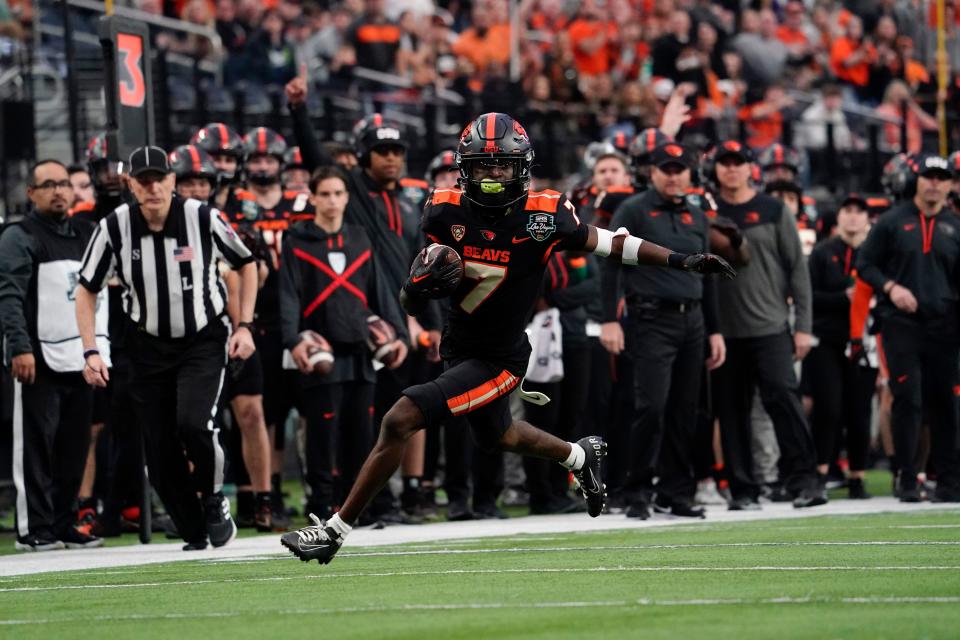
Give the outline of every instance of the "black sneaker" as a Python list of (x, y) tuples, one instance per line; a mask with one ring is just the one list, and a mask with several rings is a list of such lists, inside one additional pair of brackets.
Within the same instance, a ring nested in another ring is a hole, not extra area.
[(649, 519), (651, 515), (648, 505), (644, 503), (633, 503), (628, 506), (625, 511), (625, 517), (630, 518), (645, 520)]
[(757, 511), (761, 510), (761, 505), (756, 500), (749, 497), (741, 497), (739, 498), (735, 498), (730, 501), (728, 505), (728, 511)]
[(305, 562), (316, 559), (320, 564), (328, 564), (343, 544), (343, 539), (332, 527), (324, 527), (324, 523), (312, 513), (308, 515), (314, 524), (286, 534), (281, 537), (281, 543), (297, 557)]
[(206, 539), (191, 542), (187, 542), (182, 548), (183, 551), (198, 551), (205, 550), (208, 544)]
[(934, 490), (932, 501), (939, 503), (955, 503), (960, 502), (960, 488), (941, 487), (939, 485), (935, 491)]
[(922, 496), (919, 488), (915, 486), (908, 488), (900, 486), (899, 501), (903, 503), (918, 503), (922, 501)]
[(828, 503), (828, 497), (825, 488), (818, 482), (816, 486), (805, 488), (794, 498), (793, 503), (794, 508), (808, 508), (822, 505)]
[(477, 520), (488, 519), (508, 519), (510, 516), (495, 505), (484, 505), (479, 507), (475, 506), (473, 510), (473, 519)]
[(83, 532), (74, 527), (67, 527), (58, 537), (67, 549), (74, 549), (95, 548), (103, 546), (104, 542), (103, 538), (96, 537)]
[(221, 547), (235, 539), (237, 532), (237, 528), (231, 516), (229, 500), (219, 492), (205, 498), (204, 503), (206, 518), (207, 535), (213, 547)]
[(862, 478), (850, 478), (848, 482), (848, 498), (851, 499), (863, 500), (872, 498), (872, 496), (866, 489)]
[(62, 541), (42, 532), (41, 534), (29, 534), (24, 537), (17, 537), (15, 543), (15, 549), (19, 551), (39, 552), (65, 549), (65, 545)]
[(468, 521), (474, 519), (474, 515), (470, 508), (465, 504), (462, 503), (450, 502), (447, 508), (447, 521)]
[(606, 487), (603, 483), (602, 462), (607, 453), (607, 443), (601, 438), (597, 436), (589, 436), (579, 440), (577, 444), (582, 447), (587, 455), (582, 468), (574, 473), (586, 502), (589, 517), (597, 517), (603, 512), (606, 496)]
[(704, 508), (689, 503), (681, 502), (673, 502), (670, 507), (670, 515), (682, 517), (705, 519), (706, 517), (706, 513)]

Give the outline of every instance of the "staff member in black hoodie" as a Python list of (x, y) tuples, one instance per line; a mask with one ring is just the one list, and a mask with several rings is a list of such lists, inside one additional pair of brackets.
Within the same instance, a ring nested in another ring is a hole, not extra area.
[(803, 378), (808, 384), (813, 399), (812, 428), (816, 448), (818, 472), (824, 482), (830, 463), (835, 462), (841, 427), (846, 427), (846, 449), (849, 465), (849, 497), (855, 499), (870, 498), (863, 484), (864, 472), (870, 437), (871, 405), (878, 370), (847, 358), (845, 351), (850, 338), (850, 308), (853, 295), (859, 249), (869, 231), (868, 206), (866, 199), (853, 193), (844, 199), (837, 215), (837, 235), (821, 242), (813, 249), (809, 259), (809, 266), (813, 299), (813, 331), (819, 341), (803, 362)]
[(916, 456), (919, 444), (921, 419), (926, 411), (930, 416), (931, 450), (938, 481), (935, 497), (939, 501), (960, 502), (960, 453), (958, 449), (958, 423), (955, 387), (958, 381), (958, 355), (960, 351), (960, 319), (958, 281), (960, 265), (960, 218), (952, 214), (946, 203), (952, 186), (952, 177), (947, 160), (938, 156), (921, 156), (915, 161), (916, 195), (885, 213), (873, 228), (861, 249), (858, 261), (859, 276), (873, 288), (878, 298), (877, 314), (882, 326), (881, 351), (890, 373), (889, 385), (893, 394), (892, 425), (896, 454), (900, 468), (899, 485), (901, 502), (918, 502), (921, 498), (917, 481)]
[[(372, 243), (362, 227), (343, 223), (348, 197), (346, 176), (336, 167), (322, 167), (313, 174), (310, 185), (316, 213), (314, 220), (300, 222), (291, 227), (284, 242), (279, 278), (282, 339), (303, 375), (302, 385), (309, 390), (303, 394), (303, 408), (307, 422), (306, 459), (306, 479), (309, 491), (307, 511), (325, 520), (344, 497), (372, 446), (373, 432), (370, 410), (373, 404), (375, 375), (368, 345), (368, 321), (375, 311), (395, 328), (404, 324), (396, 297), (381, 294), (382, 280), (372, 259)], [(308, 359), (310, 348), (318, 345), (307, 331), (316, 332), (330, 344), (334, 357), (333, 370), (325, 375), (314, 374)], [(404, 340), (393, 342), (393, 368), (403, 362), (407, 349)], [(334, 457), (343, 485), (335, 492), (333, 481)], [(335, 441), (339, 451), (336, 457), (332, 449)]]
[[(627, 479), (624, 489), (628, 500), (627, 516), (646, 520), (655, 495), (658, 509), (680, 516), (704, 517), (704, 511), (693, 504), (696, 485), (693, 470), (693, 449), (706, 337), (709, 344), (708, 368), (721, 366), (726, 356), (723, 336), (718, 332), (713, 280), (697, 274), (663, 269), (637, 269), (625, 274), (623, 282), (627, 305), (628, 349), (634, 364), (634, 410), (630, 432)], [(709, 225), (704, 211), (686, 202), (694, 162), (691, 152), (679, 144), (670, 142), (656, 148), (650, 156), (654, 167), (651, 174), (652, 188), (623, 202), (614, 214), (609, 228), (624, 227), (632, 234), (680, 252), (698, 253), (708, 251)], [(610, 353), (617, 354), (625, 347), (624, 333), (616, 317), (621, 278), (621, 268), (610, 261), (601, 265), (604, 318), (600, 340)]]

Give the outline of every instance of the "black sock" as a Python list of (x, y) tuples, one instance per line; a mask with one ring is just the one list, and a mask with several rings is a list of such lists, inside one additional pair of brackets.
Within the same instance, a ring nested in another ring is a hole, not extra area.
[(252, 516), (254, 509), (254, 492), (247, 490), (242, 491), (238, 491), (236, 495), (237, 499), (237, 510), (238, 516)]
[(272, 495), (271, 492), (255, 492), (254, 495), (256, 504), (258, 508), (265, 506), (269, 507), (271, 504)]

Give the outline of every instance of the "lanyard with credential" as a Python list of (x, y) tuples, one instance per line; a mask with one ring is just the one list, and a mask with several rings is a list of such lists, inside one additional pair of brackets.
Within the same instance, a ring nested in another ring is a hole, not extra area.
[(933, 236), (936, 224), (936, 220), (930, 218), (928, 222), (928, 218), (920, 212), (920, 217), (922, 236), (922, 252), (925, 254), (929, 253), (932, 247)]

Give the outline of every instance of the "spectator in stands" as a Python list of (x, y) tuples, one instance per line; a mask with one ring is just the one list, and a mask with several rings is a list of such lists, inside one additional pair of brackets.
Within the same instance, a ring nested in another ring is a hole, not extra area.
[(263, 18), (261, 29), (252, 35), (245, 52), (247, 77), (255, 79), (264, 85), (281, 86), (296, 76), (296, 64), (294, 48), (284, 35), (284, 22), (277, 11), (268, 11)]
[(916, 59), (913, 40), (908, 36), (899, 36), (897, 40), (898, 64), (894, 74), (896, 78), (901, 79), (909, 86), (912, 91), (916, 91), (920, 86), (930, 82), (930, 75), (926, 67)]
[[(960, 70), (960, 39), (957, 32), (956, 6), (951, 2), (947, 2), (945, 6), (945, 43), (947, 55), (947, 62), (950, 69), (955, 73)], [(931, 25), (927, 34), (925, 52), (925, 62), (929, 68), (935, 68), (936, 62), (937, 40), (935, 33), (935, 26)]]
[(347, 38), (348, 45), (354, 50), (358, 66), (386, 73), (393, 73), (396, 69), (397, 57), (401, 36), (401, 28), (384, 14), (384, 0), (367, 0), (365, 13), (351, 25)]
[(798, 147), (806, 149), (819, 150), (827, 148), (828, 144), (828, 136), (827, 131), (828, 125), (832, 125), (833, 149), (838, 150), (848, 150), (854, 148), (854, 140), (846, 121), (846, 116), (842, 108), (843, 98), (841, 88), (834, 84), (823, 86), (821, 94), (810, 107), (803, 111), (798, 125), (795, 132), (796, 137), (795, 142)]
[[(162, 32), (156, 36), (156, 46), (172, 51), (193, 57), (208, 58), (216, 53), (213, 48), (213, 44), (209, 38), (195, 34), (183, 32)], [(190, 0), (184, 7), (181, 17), (183, 21), (202, 27), (215, 28), (217, 23), (208, 0)]]
[(236, 0), (217, 0), (215, 12), (215, 27), (224, 48), (229, 55), (241, 55), (246, 45), (248, 35), (246, 28), (237, 18), (237, 9)]
[(584, 0), (581, 4), (578, 16), (570, 25), (567, 31), (573, 51), (575, 69), (582, 80), (607, 73), (611, 67), (610, 51), (616, 40), (618, 28), (604, 19), (603, 11), (598, 7), (596, 0)]
[(804, 24), (805, 11), (803, 3), (799, 0), (788, 0), (784, 12), (784, 22), (776, 29), (776, 36), (788, 49), (788, 64), (794, 66), (809, 65), (812, 60), (812, 45)]
[(672, 13), (667, 24), (667, 32), (654, 42), (651, 54), (652, 58), (652, 72), (653, 76), (670, 78), (676, 82), (679, 76), (676, 61), (684, 47), (688, 46), (691, 40), (691, 22), (688, 12), (679, 10)]
[(344, 66), (349, 67), (356, 63), (355, 52), (352, 47), (344, 46), (347, 41), (347, 34), (354, 16), (344, 4), (339, 4), (331, 10), (329, 19), (322, 28), (315, 30), (314, 34), (300, 46), (299, 52), (301, 61), (306, 64), (312, 72), (319, 68), (327, 68), (334, 73)]
[[(743, 58), (745, 74), (748, 80), (764, 86), (782, 79), (789, 53), (786, 45), (777, 38), (778, 23), (775, 15), (771, 9), (764, 9), (756, 16), (757, 31), (741, 33), (734, 38), (733, 45)], [(743, 13), (743, 23), (747, 23), (748, 11)]]
[(741, 108), (739, 115), (740, 120), (745, 123), (747, 131), (747, 141), (750, 146), (756, 148), (762, 148), (780, 140), (782, 135), (784, 111), (794, 106), (794, 101), (785, 91), (782, 85), (772, 84), (765, 89), (762, 101)]
[(847, 21), (844, 35), (833, 41), (830, 52), (831, 69), (836, 77), (847, 89), (845, 96), (848, 100), (859, 101), (864, 95), (870, 79), (870, 68), (877, 56), (876, 49), (870, 41), (864, 38), (861, 18), (851, 14)]
[[(923, 130), (936, 130), (938, 125), (936, 119), (924, 111), (912, 96), (906, 84), (898, 79), (890, 83), (885, 92), (883, 102), (876, 110), (876, 115), (886, 118), (881, 139), (881, 148), (886, 151), (895, 152), (917, 153), (921, 150)], [(906, 118), (906, 148), (901, 139), (901, 126), (900, 121)]]
[(453, 45), (453, 50), (456, 55), (469, 61), (473, 71), (485, 72), (491, 62), (498, 62), (505, 65), (509, 62), (510, 50), (510, 26), (507, 22), (497, 23), (493, 21), (493, 6), (501, 0), (480, 0), (474, 4), (472, 15), (472, 26), (464, 31)]
[(265, 3), (260, 0), (238, 0), (237, 14), (237, 18), (244, 27), (247, 33), (251, 34), (259, 28), (261, 24), (267, 7)]
[(22, 38), (24, 34), (22, 27), (14, 17), (6, 0), (0, 0), (0, 37), (8, 37), (16, 39)]

